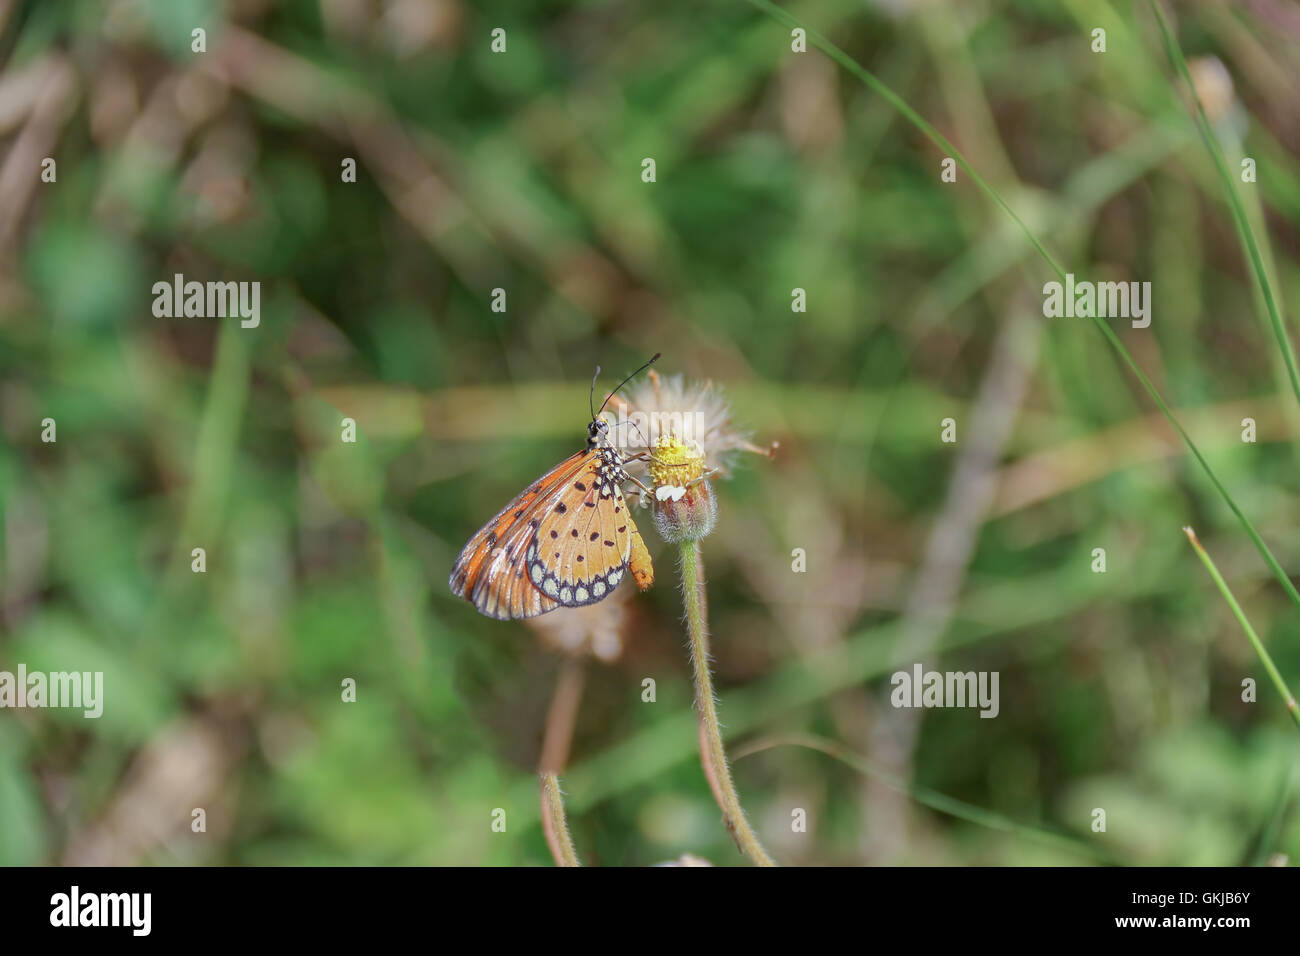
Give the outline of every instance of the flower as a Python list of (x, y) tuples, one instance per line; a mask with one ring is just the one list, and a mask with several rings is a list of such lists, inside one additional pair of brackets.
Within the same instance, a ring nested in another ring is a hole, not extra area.
[(717, 505), (709, 479), (729, 472), (732, 459), (739, 450), (771, 455), (777, 446), (760, 449), (732, 424), (729, 406), (710, 382), (686, 384), (680, 376), (664, 380), (651, 370), (646, 380), (613, 406), (621, 419), (607, 430), (628, 454), (623, 471), (636, 464), (652, 484), (642, 488), (641, 503), (650, 498), (657, 530), (666, 541), (678, 545), (682, 594), (694, 675), (701, 761), (726, 825), (742, 852), (760, 866), (774, 865), (747, 821), (727, 765), (710, 670), (706, 619), (707, 595), (704, 584), (700, 539), (712, 532), (717, 520)]
[(717, 519), (717, 503), (705, 471), (705, 455), (702, 445), (671, 434), (660, 435), (650, 453), (648, 469), (651, 478), (654, 497), (652, 505), (656, 527), (664, 540), (673, 543), (704, 538), (714, 529)]
[(776, 445), (764, 450), (753, 444), (748, 436), (733, 425), (729, 405), (711, 382), (688, 383), (679, 375), (664, 379), (651, 369), (645, 381), (630, 389), (627, 399), (614, 401), (618, 419), (611, 428), (629, 459), (626, 466), (633, 478), (649, 480), (655, 525), (664, 540), (674, 543), (705, 538), (717, 524), (717, 502), (708, 478), (729, 475), (736, 453), (742, 451), (771, 455)]
[(775, 443), (766, 450), (754, 445), (748, 434), (736, 428), (731, 418), (730, 406), (711, 381), (688, 383), (681, 374), (665, 378), (652, 369), (643, 380), (630, 388), (626, 398), (615, 396), (610, 403), (618, 417), (611, 430), (624, 454), (646, 456), (628, 463), (628, 471), (642, 479), (648, 475), (650, 457), (660, 439), (668, 435), (699, 446), (706, 471), (726, 476), (730, 473), (737, 452), (751, 452), (770, 456), (777, 447)]

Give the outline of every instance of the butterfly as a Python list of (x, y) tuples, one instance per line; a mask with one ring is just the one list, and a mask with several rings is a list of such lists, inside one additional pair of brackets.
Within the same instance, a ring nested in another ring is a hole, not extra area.
[(600, 417), (611, 396), (661, 356), (657, 353), (612, 392), (587, 425), (586, 448), (556, 465), (508, 504), (470, 539), (452, 566), (449, 583), (452, 593), (470, 601), (484, 615), (503, 620), (533, 617), (560, 607), (578, 607), (597, 603), (614, 591), (629, 570), (641, 591), (650, 587), (654, 579), (652, 563), (623, 493), (621, 484), (630, 479), (646, 492), (645, 487), (625, 470), (627, 462), (642, 456), (624, 457), (609, 438), (609, 423)]

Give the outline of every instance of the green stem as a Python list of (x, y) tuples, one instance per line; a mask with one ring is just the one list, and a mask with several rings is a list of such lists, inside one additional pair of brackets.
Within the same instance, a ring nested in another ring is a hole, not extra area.
[(766, 852), (750, 827), (742, 807), (731, 776), (722, 740), (709, 664), (708, 639), (704, 607), (705, 595), (699, 541), (688, 539), (680, 543), (682, 585), (695, 681), (697, 710), (699, 715), (701, 739), (701, 756), (710, 784), (724, 817), (724, 822), (740, 850), (758, 866), (776, 866), (775, 862)]
[(541, 818), (546, 840), (557, 866), (566, 867), (581, 867), (568, 827), (558, 779), (555, 773), (545, 772), (540, 775)]
[(1196, 552), (1208, 571), (1261, 660), (1267, 673), (1281, 696), (1291, 718), (1300, 728), (1300, 710), (1294, 697), (1237, 601), (1212, 560), (1199, 541), (1193, 529), (1185, 526), (1184, 531)]

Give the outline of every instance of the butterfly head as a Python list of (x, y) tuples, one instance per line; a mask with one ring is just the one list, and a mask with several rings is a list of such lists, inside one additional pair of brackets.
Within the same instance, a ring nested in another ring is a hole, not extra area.
[(588, 424), (587, 448), (608, 447), (610, 443), (608, 436), (609, 424), (605, 419), (597, 417)]

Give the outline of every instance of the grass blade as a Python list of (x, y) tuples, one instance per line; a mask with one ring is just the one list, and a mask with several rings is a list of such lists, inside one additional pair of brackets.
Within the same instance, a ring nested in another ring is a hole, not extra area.
[(1212, 560), (1199, 541), (1193, 529), (1185, 526), (1184, 531), (1197, 554), (1209, 572), (1216, 585), (1254, 648), (1270, 678), (1281, 696), (1290, 716), (1300, 729), (1300, 710), (1294, 697), (1264, 646)]

